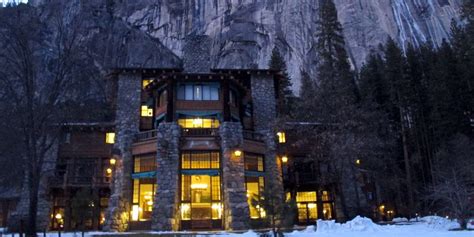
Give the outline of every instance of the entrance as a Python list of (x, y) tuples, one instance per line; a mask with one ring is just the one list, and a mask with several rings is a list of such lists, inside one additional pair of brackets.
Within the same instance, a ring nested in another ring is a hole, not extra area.
[(185, 230), (214, 229), (222, 229), (222, 218), (223, 208), (221, 198), (220, 163), (220, 153), (217, 151), (190, 151), (181, 153), (181, 203), (180, 207), (181, 221), (181, 229)]
[(182, 196), (181, 211), (182, 229), (219, 229), (222, 225), (222, 206), (220, 198), (220, 177), (203, 174), (197, 175), (182, 175)]

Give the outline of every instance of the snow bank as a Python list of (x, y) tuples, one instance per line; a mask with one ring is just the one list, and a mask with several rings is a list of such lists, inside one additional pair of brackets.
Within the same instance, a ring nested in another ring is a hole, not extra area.
[(373, 232), (380, 231), (381, 227), (373, 222), (371, 219), (363, 217), (358, 216), (354, 218), (354, 219), (343, 224), (337, 223), (333, 220), (328, 221), (318, 220), (317, 223), (317, 232), (341, 232), (339, 231), (347, 232), (351, 231), (362, 232), (360, 231), (369, 232)]
[(426, 225), (430, 228), (437, 230), (448, 230), (460, 228), (460, 227), (459, 223), (455, 220), (451, 220), (443, 217), (437, 216), (427, 216), (419, 218), (420, 221), (426, 223)]
[(403, 222), (407, 222), (410, 221), (406, 218), (402, 217), (397, 217), (399, 218), (394, 218), (392, 221), (392, 222), (397, 223)]

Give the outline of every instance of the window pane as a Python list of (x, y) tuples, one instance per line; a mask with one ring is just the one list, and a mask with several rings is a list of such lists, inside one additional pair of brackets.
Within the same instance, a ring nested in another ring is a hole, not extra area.
[(200, 85), (194, 85), (194, 100), (202, 100), (202, 86)]
[(211, 176), (212, 190), (212, 199), (213, 201), (217, 201), (221, 200), (220, 195), (220, 176)]
[(209, 100), (211, 99), (211, 95), (210, 86), (208, 85), (203, 85), (202, 88), (203, 92), (202, 90), (202, 99), (205, 100)]
[(138, 203), (139, 201), (139, 179), (134, 179), (133, 186), (133, 198), (132, 202), (134, 203)]
[(296, 202), (312, 202), (316, 201), (316, 192), (297, 192)]
[(246, 153), (245, 156), (244, 160), (245, 164), (245, 170), (252, 171), (256, 171), (263, 172), (264, 170), (263, 157), (262, 155), (250, 154)]
[(184, 201), (190, 201), (191, 199), (191, 176), (187, 175), (182, 175), (182, 189), (181, 200)]
[(210, 100), (219, 100), (219, 88), (216, 86), (211, 86), (210, 91)]
[(191, 85), (185, 85), (185, 100), (193, 100), (193, 86)]
[(308, 208), (308, 212), (309, 216), (308, 217), (313, 220), (317, 219), (317, 204), (315, 203), (309, 203), (307, 204)]
[(298, 213), (298, 220), (301, 222), (306, 222), (307, 220), (307, 209), (306, 204), (302, 204), (298, 203), (297, 205)]
[(332, 219), (332, 204), (330, 203), (324, 203), (323, 206), (323, 211), (324, 219)]
[[(152, 183), (148, 183), (148, 180), (141, 180), (140, 183), (139, 208), (140, 206), (141, 211), (140, 216), (140, 220), (149, 220), (151, 217), (153, 205), (154, 190), (154, 186)], [(142, 183), (145, 182), (147, 183)]]
[(185, 87), (184, 85), (181, 85), (178, 87), (178, 91), (177, 96), (178, 100), (184, 100), (185, 98)]

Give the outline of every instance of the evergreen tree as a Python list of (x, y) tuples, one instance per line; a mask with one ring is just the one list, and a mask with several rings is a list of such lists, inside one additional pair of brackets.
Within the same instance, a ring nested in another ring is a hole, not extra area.
[(278, 92), (279, 101), (280, 115), (288, 115), (292, 109), (293, 101), (294, 99), (294, 95), (292, 91), (292, 86), (291, 79), (287, 71), (287, 67), (285, 61), (276, 46), (272, 52), (271, 58), (269, 64), (269, 69), (273, 70), (277, 70), (281, 72), (281, 76), (279, 81)]

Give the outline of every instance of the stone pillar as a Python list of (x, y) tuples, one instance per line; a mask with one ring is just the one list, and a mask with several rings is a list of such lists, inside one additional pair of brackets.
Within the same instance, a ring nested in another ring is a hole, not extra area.
[(160, 123), (157, 129), (157, 186), (154, 200), (154, 204), (152, 216), (152, 230), (164, 231), (179, 230), (179, 194), (180, 188), (179, 179), (180, 149), (179, 151), (181, 127), (175, 122)]
[(251, 74), (251, 92), (253, 107), (253, 113), (254, 127), (255, 131), (259, 132), (263, 132), (270, 129), (273, 129), (275, 118), (276, 120), (276, 103), (274, 81), (272, 74)]
[(222, 169), (223, 173), (222, 188), (224, 207), (224, 228), (227, 230), (244, 230), (249, 228), (249, 209), (247, 201), (245, 183), (245, 178), (244, 155), (237, 157), (233, 154), (236, 149), (242, 150), (243, 141), (242, 126), (239, 122), (223, 122), (220, 127), (219, 131), (221, 139), (222, 158)]
[(111, 196), (109, 200), (109, 204), (106, 215), (106, 222), (104, 228), (107, 231), (126, 231), (128, 227), (128, 223), (130, 214), (130, 199), (132, 195), (132, 183), (131, 176), (133, 164), (133, 159), (131, 151), (131, 147), (135, 135), (139, 130), (141, 94), (141, 74), (124, 73), (118, 76), (118, 81), (115, 122), (116, 122), (115, 132), (114, 157), (117, 161), (113, 171), (113, 175), (111, 191)]
[[(254, 130), (263, 135), (266, 147), (265, 158), (265, 189), (269, 189), (273, 194), (278, 193), (274, 197), (278, 199), (274, 203), (282, 204), (284, 199), (284, 195), (282, 173), (281, 161), (277, 156), (276, 133), (275, 129), (276, 111), (276, 102), (274, 82), (274, 78), (273, 74), (251, 74), (251, 85), (253, 108)], [(276, 208), (276, 210), (283, 210), (280, 208)]]
[[(38, 195), (37, 220), (37, 230), (40, 231), (47, 230), (50, 222), (51, 202), (49, 194), (48, 180), (54, 175), (58, 153), (58, 144), (56, 140), (45, 156), (41, 174)], [(26, 230), (29, 208), (29, 191), (28, 186), (29, 178), (27, 173), (25, 173), (20, 199), (15, 211), (11, 213), (8, 219), (8, 226), (10, 231), (18, 231), (20, 228), (21, 222), (23, 222), (23, 231)]]

